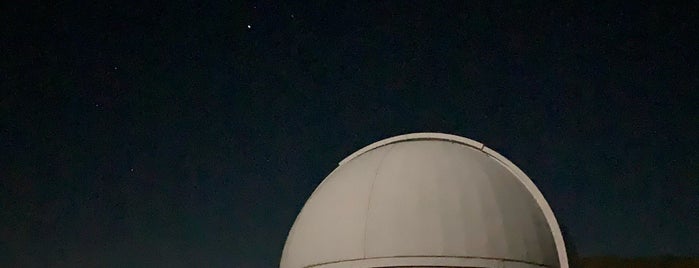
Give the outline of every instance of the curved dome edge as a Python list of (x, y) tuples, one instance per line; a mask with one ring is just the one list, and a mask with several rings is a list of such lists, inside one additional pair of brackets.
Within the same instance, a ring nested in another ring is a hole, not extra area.
[(340, 166), (367, 152), (384, 146), (396, 143), (418, 140), (443, 140), (457, 143), (483, 151), (484, 146), (482, 143), (466, 138), (454, 135), (434, 132), (423, 132), (421, 133), (413, 133), (395, 136), (378, 141), (364, 147), (356, 151), (339, 162), (338, 166)]
[(537, 203), (543, 213), (551, 231), (558, 256), (558, 268), (569, 268), (567, 252), (560, 227), (552, 209), (539, 189), (527, 175), (516, 165), (508, 159), (492, 149), (484, 146), (482, 151), (490, 157), (499, 162), (506, 168), (512, 172), (529, 192)]

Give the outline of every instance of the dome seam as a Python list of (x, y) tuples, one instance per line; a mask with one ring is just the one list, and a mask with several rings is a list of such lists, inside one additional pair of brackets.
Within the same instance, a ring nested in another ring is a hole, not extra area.
[(380, 171), (384, 161), (389, 154), (392, 150), (394, 146), (393, 144), (389, 144), (387, 149), (376, 168), (373, 181), (370, 188), (366, 211), (365, 212), (364, 233), (364, 237), (362, 245), (363, 245), (363, 257), (366, 258), (367, 254), (366, 247), (367, 233), (367, 228), (369, 216), (369, 212), (371, 207), (371, 202), (375, 184), (378, 179), (378, 175)]
[[(312, 264), (302, 267), (305, 268), (312, 268), (319, 267), (331, 264), (346, 263), (359, 261), (374, 260), (388, 259), (399, 258), (403, 259), (422, 258), (443, 258), (464, 259), (487, 260), (497, 261), (500, 265), (500, 267), (504, 267), (504, 263), (516, 263), (527, 264), (535, 266), (548, 268), (552, 266), (546, 264), (523, 260), (508, 258), (488, 257), (476, 256), (454, 255), (392, 255), (390, 256), (368, 257), (363, 258), (345, 259), (333, 261)], [(404, 265), (399, 267), (405, 267)], [(407, 267), (413, 267), (412, 265)]]

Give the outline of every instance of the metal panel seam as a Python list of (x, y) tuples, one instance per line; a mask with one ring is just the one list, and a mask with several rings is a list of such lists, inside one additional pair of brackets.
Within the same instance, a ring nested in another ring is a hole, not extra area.
[(363, 258), (366, 258), (366, 249), (367, 231), (367, 227), (369, 216), (369, 211), (371, 207), (371, 202), (375, 184), (378, 177), (379, 172), (382, 166), (384, 160), (395, 146), (391, 143), (388, 148), (382, 157), (379, 163), (376, 168), (373, 181), (371, 185), (367, 204), (367, 208), (365, 213), (364, 226), (364, 240), (362, 244), (363, 246)]
[(398, 255), (394, 256), (385, 256), (364, 258), (348, 259), (333, 261), (319, 263), (308, 265), (302, 268), (310, 268), (322, 266), (330, 264), (342, 263), (349, 262), (353, 262), (365, 260), (393, 259), (398, 258), (402, 259), (415, 258), (443, 258), (466, 259), (470, 259), (493, 260), (499, 262), (504, 266), (505, 263), (519, 263), (542, 267), (551, 267), (545, 264), (527, 261), (512, 259), (505, 258), (485, 257), (472, 256), (444, 255)]

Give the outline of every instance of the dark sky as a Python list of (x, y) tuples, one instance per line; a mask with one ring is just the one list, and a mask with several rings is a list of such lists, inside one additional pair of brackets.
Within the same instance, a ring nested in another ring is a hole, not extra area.
[(536, 1), (478, 4), (457, 2), (317, 1), (313, 4), (219, 1), (165, 1), (158, 3), (40, 2), (0, 3), (0, 203), (0, 267), (276, 267), (287, 232), (310, 192), (347, 154), (380, 139), (411, 132), (444, 132), (472, 138), (494, 148), (522, 168), (540, 188), (581, 255), (699, 255), (699, 77), (696, 5), (653, 5), (627, 1), (623, 4)]

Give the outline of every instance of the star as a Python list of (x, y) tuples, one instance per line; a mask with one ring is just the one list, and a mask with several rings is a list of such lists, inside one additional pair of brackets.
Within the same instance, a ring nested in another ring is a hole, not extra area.
[(251, 29), (251, 25), (247, 25), (247, 28), (250, 29)]

